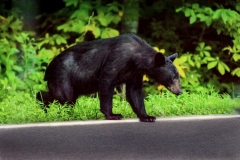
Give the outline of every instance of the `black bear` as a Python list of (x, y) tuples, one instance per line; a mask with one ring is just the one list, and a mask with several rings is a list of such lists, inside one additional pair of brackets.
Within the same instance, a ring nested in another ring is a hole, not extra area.
[(165, 86), (173, 93), (177, 95), (182, 94), (178, 71), (172, 63), (177, 56), (177, 53), (171, 55), (167, 57), (156, 51), (142, 39), (134, 34), (128, 33), (112, 38), (102, 39), (85, 42), (71, 47), (67, 49), (54, 58), (47, 68), (44, 79), (47, 83), (49, 92), (39, 92), (37, 95), (37, 99), (47, 105), (57, 99), (62, 104), (66, 103), (73, 104), (75, 103), (79, 95), (88, 94), (98, 92), (100, 101), (100, 111), (104, 114), (106, 119), (111, 120), (118, 120), (122, 118), (122, 114), (114, 114), (112, 111), (112, 100), (114, 92), (114, 88), (118, 85), (124, 83), (126, 84), (126, 94), (127, 100), (138, 117), (143, 122), (155, 122), (155, 117), (148, 115), (145, 109), (142, 90), (142, 85), (143, 75), (145, 74), (157, 82)]

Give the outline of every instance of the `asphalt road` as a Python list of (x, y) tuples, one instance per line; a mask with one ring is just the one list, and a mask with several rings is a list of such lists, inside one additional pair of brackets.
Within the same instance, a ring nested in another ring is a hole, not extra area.
[(240, 159), (240, 116), (228, 116), (212, 118), (208, 116), (185, 118), (160, 118), (154, 123), (144, 123), (137, 120), (123, 120), (116, 123), (109, 121), (66, 122), (64, 123), (48, 123), (21, 125), (0, 125), (0, 159), (3, 160), (68, 160), (76, 159), (83, 160), (99, 160), (103, 159), (110, 160), (168, 160), (172, 159), (177, 160), (238, 160)]

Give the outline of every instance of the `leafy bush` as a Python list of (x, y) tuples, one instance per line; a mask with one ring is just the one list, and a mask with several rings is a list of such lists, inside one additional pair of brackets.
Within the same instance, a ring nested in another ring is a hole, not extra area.
[[(54, 39), (54, 35), (50, 36), (52, 37), (51, 41), (47, 40), (41, 43), (49, 44), (53, 45), (54, 44), (60, 45), (61, 44), (69, 44), (81, 42), (84, 40), (84, 36), (87, 31), (91, 31), (95, 38), (104, 38), (113, 37), (119, 35), (119, 31), (113, 28), (121, 21), (121, 17), (123, 13), (122, 11), (122, 7), (119, 3), (115, 2), (110, 3), (106, 4), (102, 4), (101, 1), (94, 2), (89, 1), (89, 2), (81, 0), (77, 1), (73, 0), (64, 0), (65, 4), (65, 8), (52, 15), (44, 15), (39, 17), (39, 19), (46, 18), (45, 22), (39, 27), (44, 28), (49, 28), (43, 31), (48, 35), (48, 31), (54, 30), (55, 37)], [(72, 40), (72, 38), (73, 37), (76, 39)], [(64, 13), (64, 17), (62, 16)]]
[(36, 43), (35, 39), (30, 36), (31, 32), (24, 31), (22, 28), (23, 24), (21, 18), (16, 16), (10, 16), (6, 18), (1, 16), (0, 23), (1, 23), (0, 30), (1, 34), (0, 35), (0, 89), (1, 87), (0, 93), (0, 97), (4, 97), (5, 93), (11, 93), (13, 94), (15, 90), (29, 91), (29, 89), (42, 89), (43, 85), (41, 85), (42, 81), (42, 73), (38, 71), (41, 67), (42, 59), (39, 58), (36, 53)]
[[(206, 28), (213, 27), (219, 35), (221, 34), (229, 36), (232, 38), (233, 46), (225, 46), (224, 43), (219, 46), (216, 46), (216, 44), (210, 44), (208, 45), (204, 42), (199, 42), (195, 53), (186, 53), (182, 55), (182, 63), (189, 67), (189, 71), (186, 71), (187, 76), (190, 80), (183, 80), (185, 86), (189, 84), (195, 85), (207, 83), (208, 85), (212, 85), (217, 86), (219, 91), (224, 88), (231, 90), (230, 85), (227, 85), (224, 81), (220, 83), (219, 76), (215, 71), (218, 71), (220, 75), (226, 75), (229, 71), (232, 76), (236, 76), (240, 77), (240, 57), (240, 38), (239, 36), (240, 32), (239, 27), (240, 21), (239, 23), (240, 14), (236, 11), (239, 11), (239, 5), (236, 5), (236, 10), (225, 9), (221, 6), (217, 5), (216, 11), (209, 7), (205, 6), (201, 6), (197, 3), (190, 4), (185, 2), (185, 5), (177, 9), (176, 12), (183, 12), (186, 17), (189, 17), (189, 23), (192, 24), (196, 23), (203, 24), (203, 32)], [(222, 48), (219, 49), (220, 46), (224, 47)]]
[[(93, 3), (82, 1), (77, 1), (65, 0), (66, 7), (53, 15), (48, 17), (40, 27), (44, 28), (44, 32), (39, 36), (34, 32), (25, 31), (23, 28), (23, 19), (19, 10), (13, 9), (7, 17), (0, 16), (0, 85), (0, 97), (4, 98), (4, 95), (9, 94), (17, 94), (15, 91), (37, 92), (45, 88), (46, 84), (43, 80), (43, 77), (46, 66), (51, 60), (55, 56), (68, 47), (78, 42), (82, 42), (87, 31), (91, 31), (95, 38), (105, 38), (119, 35), (119, 32), (111, 27), (117, 24), (121, 19), (122, 14), (121, 5), (115, 2), (103, 6), (101, 3)], [(70, 35), (74, 35), (75, 39), (73, 42)], [(63, 13), (67, 14), (61, 19)], [(55, 31), (50, 33), (50, 29)], [(39, 17), (45, 18), (44, 15)]]

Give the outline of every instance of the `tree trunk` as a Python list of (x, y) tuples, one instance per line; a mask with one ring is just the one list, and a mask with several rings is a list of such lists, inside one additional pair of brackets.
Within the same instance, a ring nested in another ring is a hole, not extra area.
[[(121, 33), (137, 33), (138, 29), (139, 19), (139, 0), (123, 0), (123, 8), (124, 6), (122, 24)], [(123, 84), (121, 87), (121, 93), (120, 95), (123, 100), (126, 100), (126, 84)]]
[(129, 32), (133, 33), (137, 33), (138, 28), (139, 16), (139, 0), (123, 0), (124, 13), (123, 15), (122, 24), (121, 33), (129, 33)]

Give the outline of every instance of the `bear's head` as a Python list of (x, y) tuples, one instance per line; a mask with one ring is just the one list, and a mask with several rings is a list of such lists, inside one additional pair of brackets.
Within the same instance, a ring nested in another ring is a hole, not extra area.
[(176, 58), (179, 55), (176, 53), (171, 55), (167, 57), (160, 53), (157, 53), (154, 58), (151, 64), (152, 67), (151, 68), (149, 71), (149, 77), (153, 79), (159, 83), (165, 86), (168, 90), (177, 95), (178, 95), (182, 94), (182, 90), (179, 78), (179, 74), (176, 68), (173, 64), (173, 62)]

